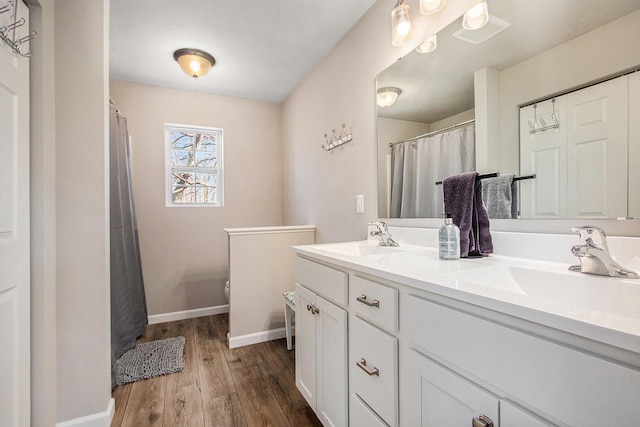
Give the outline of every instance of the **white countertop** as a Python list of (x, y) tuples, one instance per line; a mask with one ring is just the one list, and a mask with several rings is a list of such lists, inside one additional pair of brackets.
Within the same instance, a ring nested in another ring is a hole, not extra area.
[(301, 255), (376, 276), (412, 287), (475, 305), (600, 342), (640, 354), (640, 280), (626, 280), (567, 271), (569, 264), (540, 261), (497, 255), (481, 258), (442, 261), (438, 259), (438, 252), (435, 248), (402, 244), (397, 248), (380, 248), (372, 241), (297, 246), (293, 249)]

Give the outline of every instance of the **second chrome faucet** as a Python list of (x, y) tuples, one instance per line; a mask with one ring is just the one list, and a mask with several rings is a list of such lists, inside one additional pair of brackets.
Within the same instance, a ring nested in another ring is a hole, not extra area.
[(582, 227), (573, 227), (572, 231), (577, 232), (580, 237), (580, 245), (573, 246), (571, 250), (572, 254), (579, 258), (581, 264), (570, 266), (568, 270), (592, 274), (622, 278), (635, 279), (640, 279), (640, 275), (636, 272), (626, 269), (616, 262), (611, 256), (608, 249), (605, 232), (601, 228), (594, 226), (584, 226)]
[(387, 224), (381, 221), (373, 222), (369, 223), (377, 228), (374, 230), (370, 231), (369, 235), (372, 237), (377, 237), (379, 240), (379, 246), (388, 246), (397, 247), (398, 243), (391, 237), (391, 234), (388, 229)]

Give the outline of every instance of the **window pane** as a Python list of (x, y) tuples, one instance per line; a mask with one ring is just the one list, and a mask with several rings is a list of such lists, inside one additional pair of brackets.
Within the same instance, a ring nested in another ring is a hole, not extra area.
[(173, 186), (187, 186), (195, 184), (195, 174), (192, 172), (182, 172), (173, 170), (171, 180)]
[(194, 166), (201, 167), (217, 167), (217, 157), (215, 152), (203, 152), (199, 151), (195, 153), (196, 155), (196, 160)]
[(213, 152), (217, 151), (217, 139), (215, 135), (207, 134), (201, 134), (197, 136), (197, 141), (196, 148), (197, 150)]
[(171, 150), (171, 165), (176, 166), (193, 166), (194, 162), (193, 151)]
[(217, 184), (216, 174), (214, 173), (196, 173), (195, 175), (196, 185), (211, 186), (216, 186)]
[(172, 203), (195, 203), (195, 196), (194, 187), (176, 186), (172, 186)]
[(196, 187), (196, 203), (216, 203), (217, 199), (217, 192), (215, 187)]
[(191, 133), (176, 131), (172, 131), (170, 135), (171, 144), (171, 148), (180, 150), (181, 149), (193, 149), (193, 139), (195, 135)]

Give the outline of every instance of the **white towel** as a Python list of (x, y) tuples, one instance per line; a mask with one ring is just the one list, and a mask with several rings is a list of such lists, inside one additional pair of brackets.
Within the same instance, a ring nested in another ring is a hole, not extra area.
[(505, 174), (498, 177), (482, 179), (482, 196), (484, 200), (490, 219), (513, 219), (517, 218), (517, 183), (512, 179), (516, 176), (513, 174)]

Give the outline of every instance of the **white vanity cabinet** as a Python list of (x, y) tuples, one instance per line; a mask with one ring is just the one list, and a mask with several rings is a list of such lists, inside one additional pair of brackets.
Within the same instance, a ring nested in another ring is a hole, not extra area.
[(347, 311), (325, 297), (329, 294), (346, 306), (347, 273), (303, 259), (296, 260), (296, 340), (296, 385), (325, 426), (348, 426)]
[(383, 271), (378, 276), (372, 260), (365, 266), (338, 260), (333, 264), (329, 256), (321, 256), (316, 263), (312, 252), (297, 257), (296, 314), (296, 384), (325, 425), (413, 427), (424, 426), (496, 427), (603, 426), (629, 427), (640, 425), (640, 353), (565, 330), (516, 316), (483, 304), (440, 293), (437, 285), (418, 283), (401, 275), (391, 276)]

